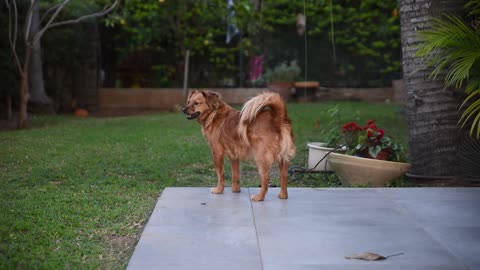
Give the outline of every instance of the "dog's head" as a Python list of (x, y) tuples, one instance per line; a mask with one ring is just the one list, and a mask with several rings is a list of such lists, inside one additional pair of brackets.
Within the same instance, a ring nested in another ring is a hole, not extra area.
[(182, 110), (189, 120), (195, 119), (197, 118), (201, 120), (205, 117), (209, 115), (209, 113), (216, 110), (220, 108), (223, 103), (219, 94), (215, 92), (211, 91), (198, 91), (194, 90), (189, 93), (187, 100), (187, 104)]

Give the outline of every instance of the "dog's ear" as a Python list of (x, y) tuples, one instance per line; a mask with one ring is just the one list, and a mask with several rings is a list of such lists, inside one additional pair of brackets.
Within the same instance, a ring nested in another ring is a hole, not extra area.
[(190, 91), (187, 98), (187, 102), (188, 102), (193, 94), (197, 92), (196, 90), (191, 90), (193, 91)]
[(223, 103), (222, 99), (220, 94), (216, 92), (206, 90), (201, 92), (203, 94), (205, 98), (207, 103), (211, 108), (216, 109), (220, 108), (220, 107)]

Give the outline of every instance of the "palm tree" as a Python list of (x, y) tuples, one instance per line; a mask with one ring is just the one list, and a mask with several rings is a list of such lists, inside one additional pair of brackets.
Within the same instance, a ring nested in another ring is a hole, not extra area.
[(403, 63), (403, 70), (406, 92), (406, 104), (412, 167), (410, 171), (411, 175), (434, 176), (450, 176), (459, 174), (459, 167), (457, 163), (456, 154), (460, 139), (457, 123), (460, 117), (458, 111), (461, 101), (453, 91), (445, 90), (443, 83), (446, 73), (441, 71), (433, 78), (428, 77), (432, 70), (424, 69), (424, 60), (417, 55), (418, 47), (421, 41), (417, 34), (419, 30), (426, 30), (432, 27), (435, 17), (440, 17), (442, 13), (447, 12), (457, 14), (463, 10), (464, 0), (441, 1), (435, 0), (414, 1), (408, 0), (400, 0), (400, 5)]
[(480, 31), (480, 25), (478, 15), (480, 15), (480, 0), (470, 0), (466, 6), (470, 11), (469, 15), (473, 17), (471, 26), (458, 16), (445, 14), (443, 18), (434, 18), (432, 29), (420, 33), (422, 42), (417, 53), (418, 56), (423, 57), (427, 60), (427, 66), (433, 68), (430, 75), (433, 79), (442, 72), (447, 72), (444, 81), (445, 87), (449, 87), (462, 88), (466, 83), (465, 90), (467, 96), (462, 104), (462, 108), (466, 107), (460, 119), (462, 126), (471, 125), (470, 132), (471, 137), (476, 132), (476, 138), (480, 138)]

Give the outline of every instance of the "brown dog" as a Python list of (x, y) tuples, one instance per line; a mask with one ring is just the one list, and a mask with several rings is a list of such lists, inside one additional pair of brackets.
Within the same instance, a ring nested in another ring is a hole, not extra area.
[(277, 93), (266, 92), (255, 97), (246, 102), (241, 111), (236, 110), (222, 101), (221, 97), (218, 93), (210, 91), (191, 91), (188, 97), (187, 104), (182, 110), (189, 120), (196, 119), (202, 125), (202, 131), (210, 146), (214, 159), (219, 184), (211, 192), (217, 194), (224, 192), (224, 157), (228, 156), (231, 160), (232, 170), (232, 192), (240, 192), (240, 160), (255, 159), (261, 178), (261, 190), (259, 194), (251, 197), (255, 201), (263, 201), (267, 192), (270, 178), (270, 170), (276, 160), (279, 164), (281, 175), (281, 190), (278, 196), (281, 199), (287, 199), (288, 169), (291, 160), (295, 153), (294, 137), (291, 122), (287, 114), (285, 103)]

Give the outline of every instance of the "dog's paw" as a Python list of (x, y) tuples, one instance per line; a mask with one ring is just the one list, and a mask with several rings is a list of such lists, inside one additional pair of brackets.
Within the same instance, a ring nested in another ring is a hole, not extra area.
[(224, 192), (224, 188), (222, 187), (216, 187), (211, 189), (211, 193), (216, 194), (222, 194)]
[(288, 199), (288, 193), (279, 193), (278, 196), (279, 199)]
[(240, 193), (241, 191), (241, 190), (240, 186), (232, 186), (232, 192), (235, 193)]
[(255, 195), (252, 195), (251, 198), (252, 201), (264, 201), (264, 196), (260, 196), (259, 194)]

